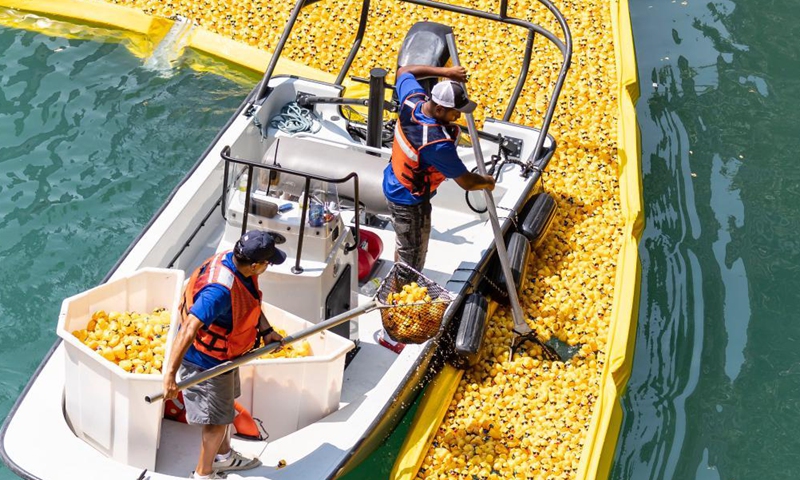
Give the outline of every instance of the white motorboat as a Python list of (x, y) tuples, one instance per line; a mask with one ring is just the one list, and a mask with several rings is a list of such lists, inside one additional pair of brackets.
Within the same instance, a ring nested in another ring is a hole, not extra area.
[[(368, 99), (347, 98), (342, 85), (365, 32), (369, 0), (364, 0), (361, 24), (351, 51), (334, 84), (290, 76), (271, 75), (301, 9), (311, 1), (298, 0), (262, 79), (105, 279), (110, 283), (146, 268), (178, 269), (188, 274), (210, 255), (229, 249), (246, 230), (261, 229), (279, 234), (289, 258), (283, 265), (271, 267), (260, 280), (271, 317), (301, 318), (315, 324), (372, 301), (372, 279), (384, 277), (393, 266), (395, 238), (381, 186), (383, 172), (391, 153), (393, 122), (383, 122), (383, 112), (397, 107), (385, 99), (385, 70), (372, 70)], [(453, 182), (444, 182), (433, 199), (433, 225), (424, 276), (449, 290), (453, 300), (446, 309), (439, 336), (420, 344), (407, 344), (399, 355), (376, 342), (382, 326), (380, 311), (371, 311), (327, 333), (353, 341), (340, 377), (339, 402), (319, 419), (262, 440), (233, 439), (235, 449), (260, 458), (264, 464), (255, 470), (229, 474), (229, 478), (338, 478), (368, 456), (387, 437), (426, 382), (426, 378), (452, 356), (466, 298), (497, 288), (491, 278), (495, 238), (479, 191), (467, 195)], [(55, 342), (2, 426), (2, 458), (17, 475), (30, 479), (94, 478), (99, 479), (184, 478), (194, 469), (199, 449), (199, 428), (165, 419), (157, 428), (158, 435), (148, 441), (125, 439), (126, 431), (112, 428), (103, 439), (82, 432), (85, 419), (72, 418), (65, 397), (69, 361), (64, 341)], [(540, 0), (555, 17), (563, 40), (538, 25), (507, 16), (507, 2), (503, 0), (497, 15), (427, 0), (408, 0), (412, 3), (520, 26), (529, 32), (528, 47), (520, 63), (520, 77), (503, 120), (485, 119), (479, 145), (497, 182), (493, 196), (501, 215), (501, 227), (507, 235), (527, 226), (535, 238), (544, 234), (551, 211), (530, 207), (542, 198), (539, 178), (557, 148), (547, 132), (571, 57), (571, 36), (561, 13), (547, 0)], [(543, 122), (538, 128), (508, 122), (524, 84), (535, 35), (555, 44), (563, 58)], [(426, 62), (442, 66), (449, 56), (444, 35), (452, 30), (443, 25), (422, 21), (410, 30), (399, 53), (398, 65)], [(306, 127), (290, 131), (273, 121), (289, 105), (309, 111)], [(112, 444), (154, 452), (154, 463), (127, 462), (107, 453)], [(476, 157), (466, 134), (457, 148), (468, 169), (476, 168)], [(126, 402), (145, 402), (143, 397), (121, 399), (112, 394), (95, 392), (111, 399), (108, 408), (123, 416)], [(383, 243), (377, 259), (371, 253), (359, 276), (359, 255), (366, 256), (367, 248)], [(517, 262), (518, 269), (524, 269), (524, 255)]]

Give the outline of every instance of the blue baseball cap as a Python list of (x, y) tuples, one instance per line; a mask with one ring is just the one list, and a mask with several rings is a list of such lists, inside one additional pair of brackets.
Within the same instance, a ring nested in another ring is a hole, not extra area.
[(246, 233), (236, 242), (234, 249), (235, 254), (245, 257), (255, 263), (260, 263), (267, 261), (272, 264), (278, 265), (284, 262), (286, 258), (286, 254), (275, 246), (275, 238), (269, 232), (253, 230)]

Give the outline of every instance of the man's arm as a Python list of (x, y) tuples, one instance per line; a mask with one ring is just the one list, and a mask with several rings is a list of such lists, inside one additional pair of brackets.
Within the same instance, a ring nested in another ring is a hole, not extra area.
[(264, 332), (272, 328), (270, 324), (262, 310), (260, 313), (258, 327), (258, 331), (260, 332)]
[(264, 345), (274, 342), (278, 342), (282, 341), (283, 337), (277, 332), (274, 329), (270, 324), (262, 310), (260, 313), (258, 328), (258, 334), (259, 338), (263, 341)]
[(494, 190), (495, 184), (494, 178), (490, 175), (482, 175), (475, 173), (467, 172), (453, 179), (462, 188), (469, 191), (483, 189), (487, 189), (490, 191)]
[(448, 67), (438, 67), (423, 65), (408, 65), (399, 68), (396, 73), (396, 78), (398, 78), (404, 73), (411, 73), (415, 78), (442, 77), (459, 82), (466, 82), (467, 78), (466, 68), (460, 66)]
[(177, 396), (178, 391), (176, 377), (178, 367), (193, 341), (197, 332), (204, 323), (191, 313), (187, 323), (182, 325), (176, 337), (173, 342), (170, 353), (170, 359), (164, 373), (163, 389), (164, 391), (164, 399), (168, 400)]

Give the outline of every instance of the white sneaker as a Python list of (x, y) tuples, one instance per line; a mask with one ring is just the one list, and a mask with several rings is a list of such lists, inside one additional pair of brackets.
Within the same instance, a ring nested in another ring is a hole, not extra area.
[(257, 458), (250, 458), (245, 456), (232, 449), (228, 459), (221, 461), (214, 461), (211, 468), (216, 472), (224, 472), (231, 471), (246, 470), (258, 467), (263, 463)]
[(227, 475), (226, 474), (222, 472), (212, 471), (211, 475), (205, 476), (200, 476), (195, 473), (197, 472), (192, 472), (192, 474), (188, 477), (191, 479), (208, 479), (212, 480), (217, 479), (226, 479)]

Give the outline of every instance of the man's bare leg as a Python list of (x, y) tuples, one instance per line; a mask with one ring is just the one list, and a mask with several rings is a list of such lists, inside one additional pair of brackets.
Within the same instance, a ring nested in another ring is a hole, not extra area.
[[(227, 431), (228, 425), (203, 425), (202, 429), (201, 448), (200, 456), (195, 471), (199, 475), (208, 475), (212, 473), (212, 467), (215, 456), (220, 449), (224, 439), (227, 435)], [(228, 441), (228, 449), (230, 448)]]
[(227, 425), (226, 430), (219, 448), (216, 455), (224, 455), (228, 454), (231, 450), (230, 438), (231, 438), (232, 425)]

